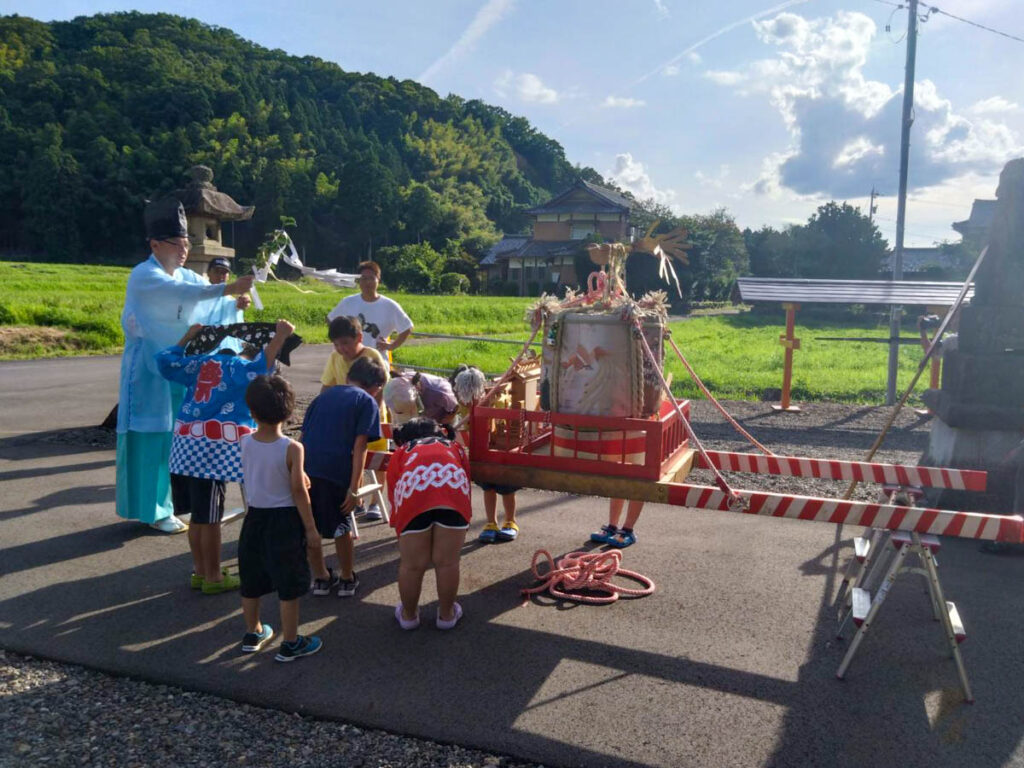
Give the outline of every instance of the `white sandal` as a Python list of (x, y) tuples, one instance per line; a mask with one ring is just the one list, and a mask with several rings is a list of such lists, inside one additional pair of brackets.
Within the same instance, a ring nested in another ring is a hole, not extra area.
[(420, 623), (419, 611), (417, 610), (414, 619), (408, 620), (403, 617), (403, 608), (401, 602), (395, 606), (395, 617), (401, 629), (406, 631), (413, 630), (419, 627)]
[(460, 604), (457, 601), (454, 605), (454, 617), (450, 620), (445, 620), (440, 617), (440, 611), (438, 614), (436, 625), (439, 630), (449, 630), (455, 627), (463, 616), (463, 610)]

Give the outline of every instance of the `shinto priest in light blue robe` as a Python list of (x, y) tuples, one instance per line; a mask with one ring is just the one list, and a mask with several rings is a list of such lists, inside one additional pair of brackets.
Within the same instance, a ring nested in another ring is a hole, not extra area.
[(224, 296), (225, 284), (211, 285), (205, 277), (181, 266), (169, 275), (152, 253), (148, 259), (134, 268), (129, 277), (121, 320), (125, 338), (125, 346), (121, 366), (117, 434), (116, 479), (116, 512), (124, 518), (152, 524), (173, 514), (168, 467), (173, 422), (181, 403), (185, 388), (162, 378), (154, 358), (159, 351), (178, 342), (193, 322), (202, 322), (213, 307), (211, 302)]

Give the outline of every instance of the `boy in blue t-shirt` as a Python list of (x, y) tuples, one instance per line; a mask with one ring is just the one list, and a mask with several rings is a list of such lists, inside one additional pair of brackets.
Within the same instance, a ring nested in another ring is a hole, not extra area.
[[(314, 519), (321, 537), (334, 539), (339, 569), (338, 575), (328, 568), (328, 579), (316, 578), (312, 594), (319, 596), (328, 595), (336, 586), (338, 597), (353, 596), (360, 582), (354, 568), (354, 550), (349, 513), (358, 502), (356, 495), (363, 474), (368, 443), (380, 438), (380, 420), (376, 398), (387, 379), (387, 373), (379, 362), (362, 356), (353, 362), (348, 372), (346, 384), (327, 388), (307, 408), (302, 427), (302, 442), (305, 449), (304, 468), (311, 480), (310, 495)], [(314, 571), (324, 573), (323, 563), (312, 563)]]
[(242, 482), (240, 439), (256, 428), (245, 401), (248, 384), (259, 375), (270, 372), (285, 341), (295, 330), (286, 320), (278, 320), (273, 339), (252, 358), (222, 349), (212, 354), (185, 356), (184, 348), (202, 328), (201, 324), (193, 324), (177, 344), (158, 353), (154, 359), (160, 374), (169, 380), (186, 386), (185, 396), (173, 428), (169, 464), (172, 498), (176, 515), (191, 514), (188, 538), (194, 566), (189, 585), (205, 594), (217, 594), (239, 588), (239, 578), (223, 572), (220, 565), (221, 537), (220, 523), (223, 515), (226, 482)]

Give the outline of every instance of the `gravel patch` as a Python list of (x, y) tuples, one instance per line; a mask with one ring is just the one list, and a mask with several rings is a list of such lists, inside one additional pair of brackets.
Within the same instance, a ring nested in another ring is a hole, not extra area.
[[(799, 404), (803, 411), (785, 413), (773, 411), (769, 403), (738, 401), (723, 401), (723, 406), (752, 436), (777, 455), (862, 461), (892, 414), (892, 407), (820, 403)], [(919, 416), (912, 408), (903, 408), (872, 460), (877, 463), (895, 463), (916, 465), (927, 445), (931, 419)], [(736, 488), (815, 496), (842, 497), (850, 483), (842, 481), (751, 474), (727, 473), (725, 478)], [(709, 402), (701, 400), (691, 402), (691, 423), (696, 434), (707, 449), (756, 453), (761, 453), (735, 430)], [(856, 500), (877, 501), (878, 485), (860, 483), (851, 497)], [(712, 472), (705, 470), (693, 471), (686, 482), (713, 485)]]
[(45, 661), (0, 651), (0, 766), (115, 766), (119, 768), (260, 766), (374, 768), (533, 768), (535, 764), (519, 762), (497, 755), (247, 705), (214, 696), (102, 674), (76, 666)]

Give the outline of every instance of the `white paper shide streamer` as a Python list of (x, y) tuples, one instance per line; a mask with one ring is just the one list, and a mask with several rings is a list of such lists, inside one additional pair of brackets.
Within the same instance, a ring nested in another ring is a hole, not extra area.
[[(268, 257), (266, 264), (262, 267), (253, 266), (255, 282), (265, 283), (269, 276), (273, 276), (273, 268), (281, 259), (288, 265), (300, 271), (303, 276), (310, 277), (340, 288), (351, 288), (357, 285), (358, 275), (353, 274), (341, 273), (334, 269), (320, 270), (303, 265), (297, 253), (295, 246), (287, 232), (281, 230), (275, 233), (275, 237), (283, 236), (284, 243)], [(258, 311), (264, 308), (254, 283), (251, 289), (251, 293), (254, 306)]]

